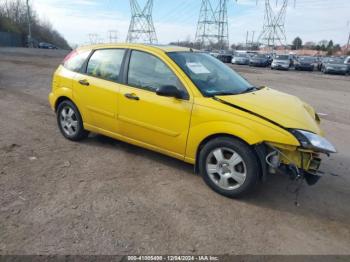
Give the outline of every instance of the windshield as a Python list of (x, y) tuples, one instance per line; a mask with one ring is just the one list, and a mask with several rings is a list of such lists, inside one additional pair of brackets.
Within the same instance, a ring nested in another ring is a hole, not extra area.
[(274, 58), (277, 60), (289, 60), (289, 56), (287, 55), (278, 55)]
[(339, 58), (330, 58), (325, 62), (332, 64), (344, 64), (345, 59)]
[(253, 88), (253, 86), (233, 70), (217, 59), (207, 54), (198, 52), (171, 52), (167, 54), (189, 77), (201, 92), (204, 96), (227, 95), (231, 95), (243, 93)]
[(252, 57), (254, 58), (258, 58), (263, 59), (267, 58), (267, 56), (263, 54), (257, 54)]
[(233, 56), (238, 57), (247, 57), (249, 56), (245, 53), (237, 53)]
[(315, 61), (315, 58), (311, 57), (301, 57), (298, 59), (302, 62), (311, 62), (311, 63)]

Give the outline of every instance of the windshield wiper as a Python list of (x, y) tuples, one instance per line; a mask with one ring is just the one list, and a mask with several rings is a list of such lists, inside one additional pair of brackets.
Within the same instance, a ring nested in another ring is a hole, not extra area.
[(259, 90), (258, 89), (258, 88), (254, 86), (250, 87), (240, 93), (240, 94), (249, 93), (253, 91)]
[(211, 97), (220, 96), (224, 96), (235, 95), (247, 93), (258, 90), (258, 88), (253, 86), (252, 86), (241, 92), (232, 92), (226, 91), (218, 92), (208, 95)]
[(232, 95), (236, 95), (239, 93), (235, 92), (217, 92), (209, 95), (212, 96), (225, 96)]

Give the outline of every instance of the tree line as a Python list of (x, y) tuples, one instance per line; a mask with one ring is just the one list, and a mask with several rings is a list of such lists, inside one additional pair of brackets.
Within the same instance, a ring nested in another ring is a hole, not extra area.
[[(0, 31), (20, 34), (24, 40), (25, 45), (28, 45), (27, 37), (28, 33), (27, 6), (26, 6), (25, 0), (5, 0), (0, 2)], [(31, 25), (32, 37), (35, 43), (41, 42), (45, 42), (50, 43), (60, 48), (65, 49), (70, 49), (69, 45), (62, 35), (52, 27), (52, 26), (48, 21), (44, 21), (40, 19), (35, 11), (29, 5), (29, 14)]]
[(313, 42), (309, 42), (303, 43), (302, 39), (300, 37), (296, 37), (293, 41), (291, 46), (292, 50), (307, 49), (327, 52), (327, 55), (332, 55), (342, 50), (340, 45), (338, 44), (334, 44), (334, 43), (331, 39), (330, 41), (326, 40), (319, 41), (318, 43)]

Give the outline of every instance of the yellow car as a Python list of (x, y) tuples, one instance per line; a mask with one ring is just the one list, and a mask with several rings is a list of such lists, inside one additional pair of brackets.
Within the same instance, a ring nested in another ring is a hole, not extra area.
[(320, 126), (320, 120), (313, 108), (293, 96), (265, 87), (255, 87), (237, 73), (215, 58), (206, 53), (186, 48), (129, 44), (99, 45), (79, 48), (69, 54), (55, 72), (49, 99), (52, 108), (57, 114), (58, 126), (64, 137), (75, 142), (87, 137), (89, 132), (101, 134), (168, 155), (192, 164), (211, 188), (220, 194), (230, 197), (238, 197), (254, 189), (258, 182), (265, 179), (268, 173), (285, 173), (296, 179), (305, 178), (310, 185), (319, 179), (320, 154), (336, 153), (335, 149), (323, 136)]

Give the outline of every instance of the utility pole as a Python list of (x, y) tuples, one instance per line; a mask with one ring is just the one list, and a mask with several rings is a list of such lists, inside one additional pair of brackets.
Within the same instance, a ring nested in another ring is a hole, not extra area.
[[(350, 30), (349, 33), (346, 49), (348, 53), (350, 51), (349, 47), (350, 49)], [(350, 19), (347, 23), (347, 27), (350, 27)]]
[(249, 47), (252, 51), (253, 50), (254, 42), (255, 31), (252, 31), (252, 35), (251, 42), (249, 43)]
[(145, 7), (141, 9), (139, 4), (138, 4), (137, 0), (130, 0), (131, 15), (132, 14), (126, 42), (134, 43), (136, 42), (153, 44), (158, 42), (156, 32), (154, 27), (152, 15), (153, 5), (153, 0), (147, 0)]
[(249, 36), (249, 32), (247, 29), (246, 38), (246, 49), (248, 46), (248, 40)]
[(27, 13), (27, 17), (28, 31), (27, 42), (28, 40), (28, 46), (29, 48), (33, 48), (32, 34), (31, 29), (31, 24), (30, 13), (29, 0), (26, 0)]

